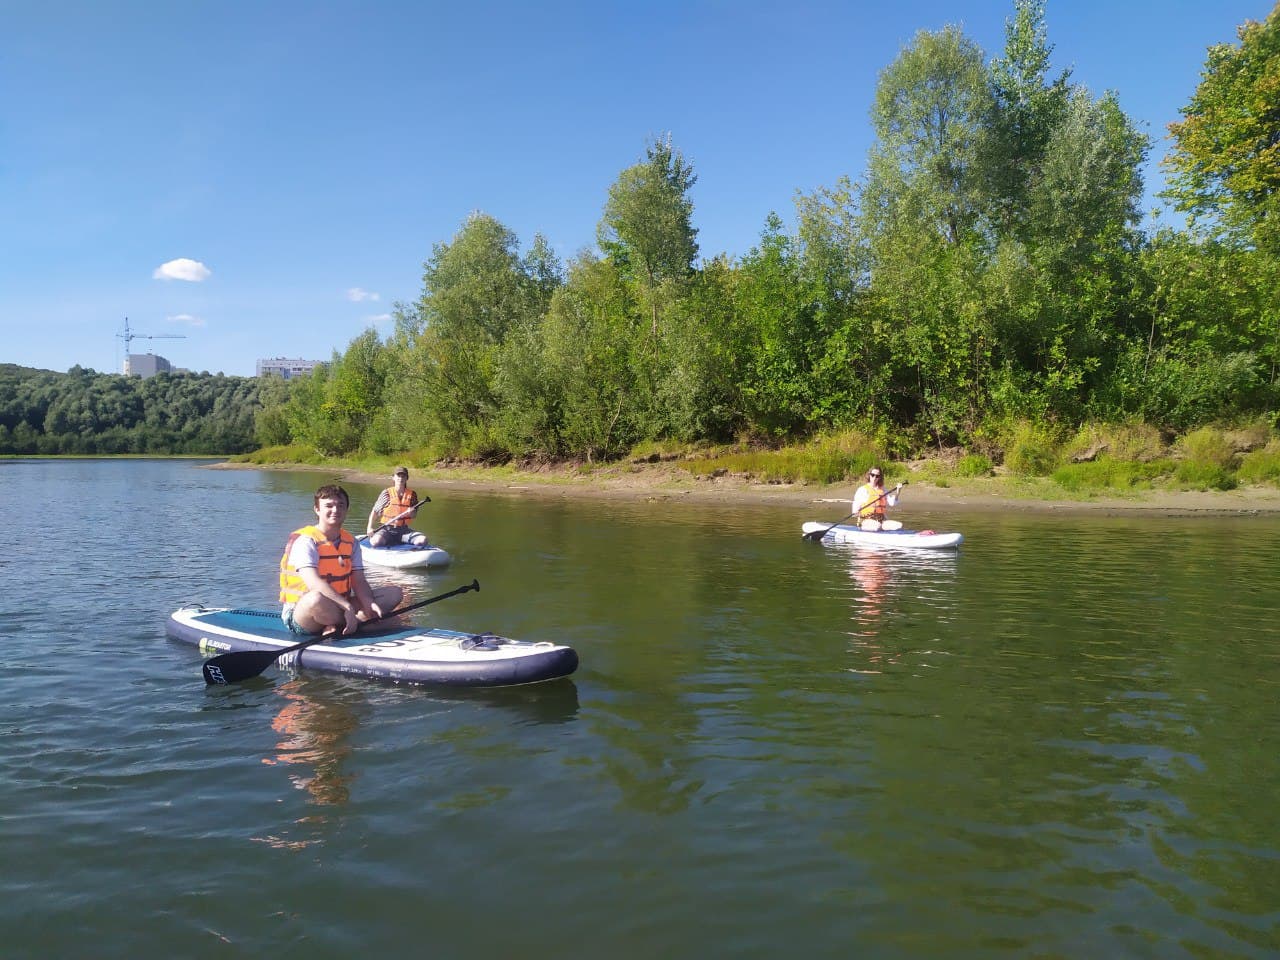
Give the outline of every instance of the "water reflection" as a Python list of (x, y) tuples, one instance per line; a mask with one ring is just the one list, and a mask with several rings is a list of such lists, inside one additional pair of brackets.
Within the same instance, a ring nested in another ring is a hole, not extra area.
[(355, 777), (343, 772), (343, 763), (351, 752), (350, 737), (358, 724), (356, 713), (340, 700), (326, 697), (313, 697), (307, 693), (305, 680), (295, 679), (274, 688), (272, 693), (283, 700), (270, 724), (280, 737), (273, 755), (263, 758), (263, 764), (284, 766), (295, 787), (305, 790), (311, 795), (311, 802), (321, 805), (345, 804), (349, 798), (349, 785)]
[(404, 591), (404, 604), (408, 604), (425, 599), (441, 585), (450, 579), (449, 568), (397, 568), (366, 565), (366, 577), (373, 586), (397, 585)]
[(903, 652), (899, 631), (893, 625), (907, 616), (908, 608), (917, 619), (923, 612), (938, 619), (947, 619), (955, 603), (955, 580), (959, 561), (956, 551), (893, 552), (863, 549), (851, 544), (836, 544), (826, 547), (831, 553), (844, 558), (853, 590), (851, 610), (850, 650), (858, 656), (852, 672), (869, 674), (880, 673), (887, 665), (900, 663)]

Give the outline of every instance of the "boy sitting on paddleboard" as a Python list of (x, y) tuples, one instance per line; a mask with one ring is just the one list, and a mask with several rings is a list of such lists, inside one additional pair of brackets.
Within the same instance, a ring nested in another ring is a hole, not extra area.
[(397, 608), (404, 594), (400, 587), (392, 585), (372, 589), (366, 578), (359, 544), (342, 526), (349, 508), (349, 496), (341, 486), (327, 485), (318, 489), (312, 500), (317, 523), (296, 530), (291, 534), (280, 562), (280, 596), (283, 623), (295, 634), (354, 633), (363, 621), (378, 619)]
[(400, 465), (393, 473), (393, 486), (381, 492), (370, 514), (366, 529), (369, 545), (376, 547), (387, 547), (402, 543), (425, 547), (428, 543), (426, 535), (410, 529), (410, 523), (422, 503), (415, 492), (407, 487), (408, 469)]

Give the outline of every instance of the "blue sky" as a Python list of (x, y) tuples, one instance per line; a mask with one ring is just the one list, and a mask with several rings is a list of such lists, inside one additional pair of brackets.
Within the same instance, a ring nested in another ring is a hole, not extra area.
[[(119, 372), (125, 316), (136, 334), (185, 334), (185, 339), (134, 341), (133, 352), (155, 351), (179, 367), (251, 376), (260, 357), (326, 359), (373, 323), (384, 333), (393, 302), (415, 300), (433, 244), (451, 239), (471, 210), (483, 210), (513, 229), (525, 247), (540, 231), (565, 260), (591, 244), (608, 188), (620, 171), (641, 158), (648, 139), (668, 131), (699, 177), (692, 193), (702, 255), (744, 254), (756, 243), (770, 210), (791, 224), (794, 196), (863, 172), (872, 134), (868, 114), (878, 76), (917, 31), (956, 23), (992, 57), (999, 54), (1013, 1), (899, 2), (543, 2), (181, 2), (0, 2), (0, 361), (61, 371), (75, 365)], [(1209, 44), (1234, 41), (1240, 22), (1266, 18), (1270, 4), (1235, 0), (1047, 0), (1046, 19), (1056, 65), (1096, 94), (1109, 89), (1153, 138), (1153, 161), (1164, 153), (1166, 128), (1194, 93)]]

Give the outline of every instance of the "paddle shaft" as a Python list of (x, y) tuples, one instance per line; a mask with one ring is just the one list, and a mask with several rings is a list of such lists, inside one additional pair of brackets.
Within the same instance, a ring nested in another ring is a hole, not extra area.
[(902, 481), (891, 491), (886, 491), (867, 503), (862, 505), (847, 516), (837, 521), (821, 531), (813, 531), (802, 535), (805, 539), (810, 539), (815, 542), (819, 541), (832, 529), (846, 520), (857, 516), (870, 507), (907, 485), (907, 481)]
[[(282, 649), (265, 651), (241, 651), (226, 653), (212, 658), (203, 663), (202, 672), (207, 684), (224, 684), (241, 681), (260, 674), (279, 658), (331, 638), (331, 636), (319, 635)], [(364, 625), (420, 608), (462, 593), (481, 589), (477, 579), (473, 579), (472, 583), (395, 610), (364, 622)]]

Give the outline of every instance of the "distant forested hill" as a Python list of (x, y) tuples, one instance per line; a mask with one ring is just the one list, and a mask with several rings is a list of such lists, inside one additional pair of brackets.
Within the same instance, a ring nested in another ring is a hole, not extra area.
[(64, 373), (0, 363), (0, 454), (235, 454), (255, 449), (255, 417), (261, 406), (260, 390), (272, 388), (254, 378), (188, 373), (163, 373), (146, 379), (97, 372), (77, 366)]

